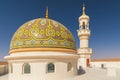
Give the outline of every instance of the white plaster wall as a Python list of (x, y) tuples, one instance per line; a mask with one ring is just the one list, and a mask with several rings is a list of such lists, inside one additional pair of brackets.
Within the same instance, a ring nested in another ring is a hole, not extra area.
[(107, 76), (114, 77), (118, 76), (117, 75), (117, 71), (116, 70), (118, 69), (109, 67), (108, 69), (107, 67)]
[(81, 40), (80, 41), (80, 48), (88, 48), (88, 39), (83, 39)]
[(86, 67), (86, 58), (79, 58), (78, 61), (78, 68), (79, 70), (79, 66)]
[(77, 66), (79, 70), (79, 66), (86, 67), (87, 67), (86, 64), (87, 66), (86, 62), (87, 64), (86, 59), (89, 59), (91, 63), (91, 57), (90, 59), (91, 55), (82, 54), (84, 55), (79, 55), (80, 57), (78, 60), (78, 66)]
[(91, 66), (94, 67), (101, 67), (101, 64), (104, 64), (106, 68), (112, 67), (115, 68), (120, 68), (120, 62), (106, 62), (100, 61), (102, 62), (91, 62)]
[[(35, 62), (31, 62), (33, 63), (29, 62), (27, 63), (30, 63), (31, 66), (31, 74), (23, 74), (22, 71), (22, 64), (23, 66), (24, 62), (17, 62), (19, 63), (15, 62), (15, 64), (13, 61), (13, 73), (9, 74), (9, 80), (32, 80), (30, 79), (35, 80), (40, 80), (44, 79), (49, 80), (57, 80), (66, 78), (71, 77), (77, 74), (77, 70), (76, 72), (77, 68), (76, 70), (76, 65), (73, 65), (73, 66), (72, 70), (68, 72), (67, 69), (67, 62), (65, 61), (61, 61), (63, 62), (59, 61), (61, 62), (55, 61), (54, 62), (50, 60), (45, 60), (48, 62), (37, 62), (39, 61)], [(55, 72), (53, 73), (47, 73), (47, 64), (51, 62), (53, 62), (55, 65)], [(72, 65), (74, 61), (75, 64), (76, 63), (73, 59)]]
[[(107, 69), (107, 76), (112, 77), (113, 77), (120, 76), (120, 62), (116, 61), (117, 62), (112, 61), (114, 62), (108, 62), (102, 61), (100, 62), (91, 62), (91, 67), (95, 68), (98, 67), (96, 68), (101, 68), (101, 65), (104, 64), (104, 68)], [(119, 77), (119, 78), (120, 78), (120, 77)]]
[(9, 80), (17, 79), (18, 76), (22, 76), (19, 74), (22, 74), (22, 64), (18, 63), (12, 63), (13, 68), (12, 69), (12, 73), (9, 72)]
[[(77, 58), (69, 58), (69, 57), (67, 58), (63, 57), (65, 58), (60, 59), (62, 58), (44, 59), (23, 59), (9, 60), (10, 63), (12, 63), (13, 69), (13, 73), (9, 73), (9, 80), (59, 80), (74, 76), (77, 74)], [(42, 53), (40, 52), (41, 54), (34, 52), (30, 53), (24, 52), (25, 53), (12, 54), (8, 57), (13, 56), (11, 57), (15, 56), (14, 57), (22, 56), (20, 57), (29, 56), (27, 55), (32, 56), (30, 55), (35, 56), (40, 56), (47, 55), (45, 56), (49, 55), (53, 56), (54, 55), (71, 56), (75, 57), (74, 56), (73, 54), (61, 53), (57, 52), (59, 53), (57, 55), (55, 51), (55, 54), (54, 52), (50, 52), (50, 55), (49, 52), (45, 52), (45, 55), (43, 51)], [(22, 65), (25, 63), (29, 63), (31, 66), (31, 74), (23, 74), (22, 71)], [(51, 62), (55, 64), (55, 72), (53, 73), (47, 73), (47, 64), (50, 63), (51, 63)], [(72, 70), (68, 72), (67, 70), (67, 66), (68, 62), (71, 62), (73, 67), (72, 66)]]

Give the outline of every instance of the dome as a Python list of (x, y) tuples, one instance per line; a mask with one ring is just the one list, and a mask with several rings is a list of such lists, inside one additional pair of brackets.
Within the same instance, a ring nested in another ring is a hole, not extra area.
[(12, 53), (26, 51), (63, 51), (74, 52), (76, 51), (76, 47), (74, 38), (70, 31), (63, 25), (60, 23), (56, 21), (49, 19), (43, 18), (39, 18), (37, 19), (36, 19), (29, 21), (25, 23), (21, 26), (20, 27), (14, 34), (11, 41), (10, 45), (10, 49), (9, 53), (11, 54)]

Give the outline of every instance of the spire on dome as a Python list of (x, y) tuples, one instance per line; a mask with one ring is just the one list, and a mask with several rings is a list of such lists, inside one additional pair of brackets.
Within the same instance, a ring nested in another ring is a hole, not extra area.
[(83, 14), (85, 14), (85, 4), (83, 2), (83, 8), (82, 11), (83, 9)]
[(48, 7), (46, 7), (46, 19), (50, 18), (48, 16)]

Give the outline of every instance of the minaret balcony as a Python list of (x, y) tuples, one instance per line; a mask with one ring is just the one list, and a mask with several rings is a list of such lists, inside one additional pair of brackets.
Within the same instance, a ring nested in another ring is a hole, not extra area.
[(90, 36), (90, 33), (91, 31), (87, 29), (82, 29), (78, 30), (78, 35), (81, 36)]
[(92, 48), (81, 48), (77, 50), (78, 54), (92, 54)]

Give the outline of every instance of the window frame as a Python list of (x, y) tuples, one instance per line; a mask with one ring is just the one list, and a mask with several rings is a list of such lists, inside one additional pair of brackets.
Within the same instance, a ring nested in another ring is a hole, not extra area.
[[(47, 73), (54, 73), (55, 71), (55, 64), (53, 63), (48, 63), (47, 66)], [(51, 66), (54, 68), (50, 70), (49, 68), (50, 68), (50, 66)]]
[(71, 62), (68, 62), (67, 65), (67, 72), (72, 71), (72, 69), (73, 67)]
[[(22, 74), (31, 74), (31, 65), (28, 63), (24, 63), (22, 67)], [(29, 68), (27, 73), (25, 70), (28, 66), (28, 68)]]

